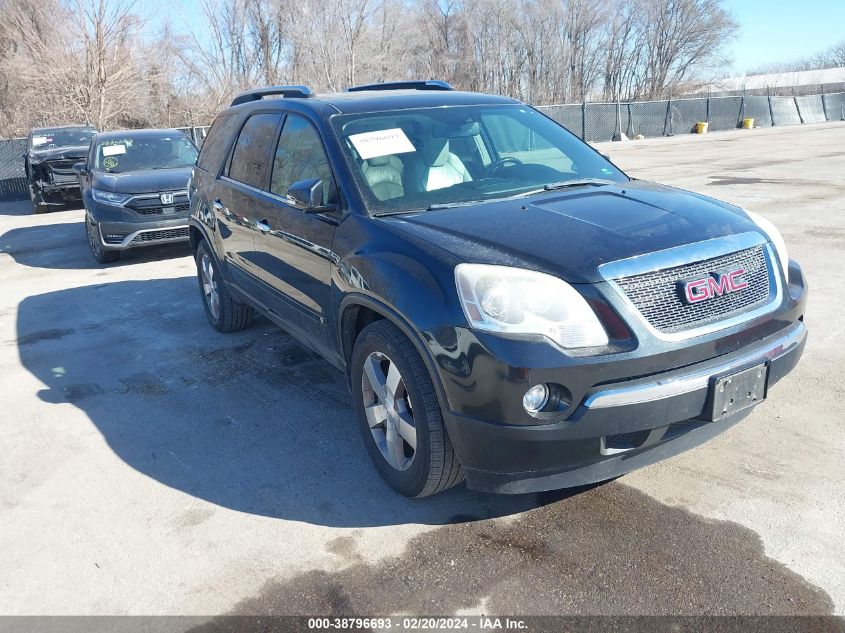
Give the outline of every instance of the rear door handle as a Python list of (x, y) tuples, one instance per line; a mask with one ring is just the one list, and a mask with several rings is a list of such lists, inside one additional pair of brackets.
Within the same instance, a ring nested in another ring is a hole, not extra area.
[(263, 234), (267, 234), (272, 229), (266, 219), (263, 219), (256, 222), (256, 228)]

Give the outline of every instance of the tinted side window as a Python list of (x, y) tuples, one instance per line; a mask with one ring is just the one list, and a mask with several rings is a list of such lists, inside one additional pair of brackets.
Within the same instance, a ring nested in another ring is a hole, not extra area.
[(334, 187), (331, 171), (321, 139), (310, 123), (302, 117), (288, 115), (283, 127), (276, 150), (273, 166), (271, 185), (271, 192), (284, 197), (292, 184), (301, 180), (320, 178), (323, 182), (323, 204), (327, 204), (330, 200)]
[(216, 118), (207, 134), (200, 154), (197, 163), (199, 167), (205, 170), (217, 172), (222, 161), (223, 156), (229, 146), (229, 141), (234, 133), (238, 117), (231, 115), (221, 115)]
[(265, 173), (265, 168), (269, 158), (271, 145), (275, 140), (275, 133), (281, 117), (281, 113), (263, 113), (250, 116), (242, 128), (233, 151), (228, 177), (256, 188), (263, 188), (262, 178)]

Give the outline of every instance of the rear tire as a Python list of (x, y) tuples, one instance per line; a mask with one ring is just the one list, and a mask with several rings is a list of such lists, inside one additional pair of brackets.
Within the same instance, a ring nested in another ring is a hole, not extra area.
[(351, 362), (351, 386), (360, 428), (369, 454), (376, 468), (387, 483), (400, 493), (409, 497), (425, 497), (441, 492), (461, 482), (465, 477), (444, 425), (441, 410), (429, 372), (413, 344), (397, 327), (387, 320), (378, 320), (365, 327), (356, 340)]
[(95, 222), (86, 214), (85, 221), (86, 227), (86, 231), (89, 247), (96, 260), (100, 263), (110, 263), (118, 260), (120, 256), (120, 252), (115, 250), (108, 250), (101, 243), (98, 224)]
[(197, 248), (196, 259), (199, 288), (207, 318), (212, 326), (220, 332), (231, 332), (246, 329), (251, 325), (254, 317), (254, 311), (252, 306), (236, 302), (232, 297), (227, 285), (223, 279), (217, 266), (216, 262), (205, 241), (200, 241)]

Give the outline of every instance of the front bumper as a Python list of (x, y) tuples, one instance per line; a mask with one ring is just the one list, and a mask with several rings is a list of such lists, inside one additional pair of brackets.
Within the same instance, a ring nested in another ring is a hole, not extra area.
[(161, 244), (187, 242), (189, 241), (189, 232), (187, 218), (175, 218), (168, 220), (162, 220), (151, 222), (145, 222), (141, 228), (137, 223), (102, 223), (98, 225), (100, 241), (103, 247), (108, 250), (126, 250), (132, 248), (157, 245)]
[(168, 215), (142, 215), (129, 208), (104, 205), (93, 200), (90, 193), (86, 191), (84, 195), (85, 206), (88, 213), (98, 225), (100, 243), (107, 250), (125, 250), (133, 248), (189, 241), (188, 214), (184, 213)]
[[(802, 354), (806, 340), (806, 327), (800, 321), (786, 331), (773, 336), (752, 347), (709, 361), (642, 379), (605, 385), (594, 390), (566, 420), (552, 424), (527, 426), (493, 424), (468, 417), (448, 414), (447, 425), (464, 467), (469, 487), (493, 492), (518, 493), (570, 487), (606, 480), (674, 455), (702, 443), (738, 422), (751, 411), (746, 409), (716, 422), (705, 420), (711, 380), (760, 363), (768, 364), (768, 389), (793, 369)], [(629, 448), (608, 448), (624, 446), (627, 440)]]

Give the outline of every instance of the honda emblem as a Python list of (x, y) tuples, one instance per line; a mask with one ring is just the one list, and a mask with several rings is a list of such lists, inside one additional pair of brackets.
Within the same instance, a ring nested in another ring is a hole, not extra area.
[(165, 205), (169, 205), (173, 204), (174, 198), (174, 193), (160, 193), (160, 199), (161, 203)]

